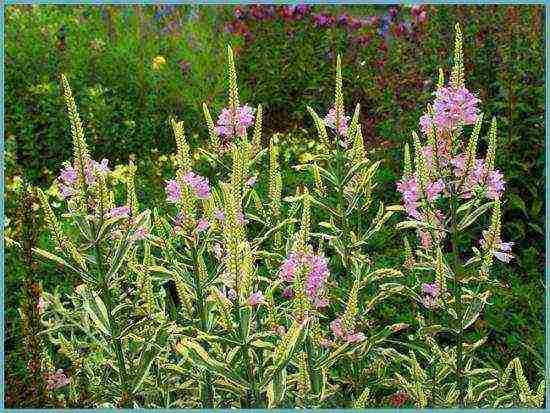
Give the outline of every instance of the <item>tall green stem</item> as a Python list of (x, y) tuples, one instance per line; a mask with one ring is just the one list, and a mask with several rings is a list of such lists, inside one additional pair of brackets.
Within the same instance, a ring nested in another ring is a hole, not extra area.
[[(207, 315), (205, 311), (204, 299), (201, 281), (199, 276), (198, 267), (199, 267), (198, 263), (196, 247), (194, 244), (192, 248), (193, 261), (194, 265), (193, 277), (195, 285), (195, 290), (197, 298), (197, 304), (200, 320), (200, 327), (202, 331), (207, 332)], [(213, 400), (212, 379), (211, 374), (207, 369), (204, 373), (204, 381), (203, 388), (201, 393), (203, 406), (207, 408), (213, 407)], [(203, 342), (203, 347), (206, 347)]]
[(347, 239), (349, 232), (348, 227), (348, 223), (346, 217), (346, 209), (344, 195), (344, 186), (343, 155), (340, 146), (339, 142), (337, 142), (336, 157), (336, 163), (338, 186), (338, 211), (340, 215), (341, 228), (343, 231), (342, 237), (343, 249), (343, 263), (344, 267), (347, 267)]
[[(122, 341), (119, 336), (120, 330), (118, 324), (113, 316), (112, 311), (113, 307), (111, 293), (108, 282), (106, 278), (102, 253), (99, 245), (99, 241), (96, 236), (94, 243), (94, 249), (103, 286), (103, 299), (105, 303), (108, 318), (111, 329), (112, 345), (117, 361), (122, 388), (123, 388), (128, 398), (128, 400), (124, 402), (124, 407), (131, 407), (132, 397), (129, 385), (129, 381), (122, 348)], [(95, 233), (95, 228), (93, 232)]]
[(457, 363), (457, 375), (459, 395), (459, 406), (463, 407), (465, 399), (465, 382), (464, 373), (463, 340), (464, 338), (462, 324), (464, 308), (463, 307), (460, 280), (460, 271), (461, 267), (458, 246), (457, 210), (457, 201), (456, 194), (453, 194), (451, 200), (451, 218), (452, 222), (451, 237), (452, 253), (454, 257), (454, 266), (453, 270), (456, 307), (457, 320), (456, 333)]

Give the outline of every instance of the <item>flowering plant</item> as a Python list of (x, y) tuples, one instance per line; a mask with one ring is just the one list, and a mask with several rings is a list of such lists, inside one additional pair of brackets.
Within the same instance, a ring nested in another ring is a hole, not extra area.
[[(47, 192), (37, 191), (56, 252), (34, 248), (35, 253), (76, 274), (82, 282), (70, 294), (44, 293), (40, 313), (46, 335), (72, 363), (68, 375), (49, 366), (48, 390), (67, 388), (73, 404), (84, 395), (93, 405), (132, 407), (324, 407), (345, 390), (350, 397), (342, 402), (359, 408), (369, 404), (369, 396), (385, 386), (401, 388), (392, 402), (402, 404), (410, 400), (421, 406), (427, 405), (425, 375), (412, 352), (408, 357), (399, 352), (404, 347), (433, 349), (433, 357), (427, 357), (441, 392), (430, 392), (432, 405), (483, 404), (493, 399), (483, 395), (488, 383), (469, 380), (480, 373), (499, 376), (496, 370), (473, 371), (471, 353), (480, 343), (466, 346), (464, 332), (479, 316), (490, 296), (488, 273), (494, 257), (509, 261), (511, 245), (500, 240), (500, 201), (504, 188), (502, 174), (494, 169), (496, 122), (492, 121), (488, 154), (483, 161), (475, 156), (482, 121), (477, 100), (465, 87), (459, 31), (450, 86), (443, 87), (442, 75), (434, 104), (421, 120), (427, 144), (414, 134), (414, 172), (407, 145), (405, 149), (405, 175), (398, 185), (405, 207), (378, 205), (377, 212), (370, 215), (378, 163), (366, 158), (358, 105), (351, 120), (344, 110), (340, 57), (336, 62), (335, 102), (324, 117), (309, 109), (324, 148), (295, 169), (312, 173), (315, 188), (298, 187), (292, 195), (284, 196), (277, 140), (272, 136), (268, 148), (262, 148), (262, 108), (240, 103), (233, 53), (228, 47), (229, 100), (215, 123), (205, 103), (203, 108), (210, 139), (208, 147), (198, 149), (203, 158), (216, 167), (216, 175), (205, 177), (198, 172), (181, 121), (171, 120), (176, 146), (173, 175), (165, 181), (165, 203), (150, 210), (141, 207), (135, 188), (136, 166), (130, 161), (122, 186), (106, 160), (93, 161), (66, 77), (61, 76), (73, 135), (74, 157), (62, 170), (57, 180), (65, 211), (59, 220), (50, 205)], [(404, 275), (400, 270), (384, 267), (367, 255), (367, 244), (397, 211), (406, 211), (410, 218), (399, 226), (416, 229), (422, 245), (415, 254), (409, 253), (408, 266), (415, 275), (428, 270), (436, 281), (416, 286), (422, 293), (396, 280)], [(379, 303), (399, 294), (417, 300), (430, 310), (441, 308), (443, 323), (426, 325), (421, 317), (413, 346), (391, 335), (409, 327), (403, 324), (383, 325), (367, 317)], [(463, 264), (460, 257), (461, 233), (490, 208), (493, 212), (489, 229), (471, 258)], [(511, 369), (515, 369), (521, 404), (539, 404), (540, 396), (526, 388), (519, 361), (513, 361), (498, 386), (507, 390)], [(448, 331), (456, 336), (456, 349), (442, 351), (432, 335)], [(467, 145), (460, 144), (464, 124), (475, 124)], [(411, 366), (412, 379), (392, 369), (395, 362)], [(312, 205), (323, 211), (328, 220), (316, 222)], [(363, 365), (364, 380), (348, 381)], [(265, 195), (257, 186), (257, 181), (268, 181)], [(445, 250), (448, 233), (451, 237), (451, 252)], [(267, 154), (267, 171), (260, 169)]]

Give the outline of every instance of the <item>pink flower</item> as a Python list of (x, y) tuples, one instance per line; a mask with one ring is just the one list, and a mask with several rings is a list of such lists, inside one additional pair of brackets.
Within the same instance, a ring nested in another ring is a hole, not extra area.
[(421, 215), (417, 209), (420, 205), (420, 194), (416, 178), (414, 176), (408, 179), (403, 179), (397, 183), (397, 189), (402, 195), (405, 209), (410, 216), (417, 219), (421, 219)]
[(173, 180), (166, 181), (166, 185), (165, 189), (167, 194), (167, 201), (170, 203), (177, 203), (181, 201), (182, 194), (180, 185), (179, 184), (176, 180), (172, 179)]
[(149, 232), (148, 228), (144, 227), (139, 227), (135, 232), (133, 238), (135, 240), (143, 240), (147, 238), (149, 234)]
[(283, 263), (279, 272), (281, 277), (284, 281), (291, 282), (293, 281), (297, 270), (305, 265), (308, 270), (308, 274), (305, 288), (308, 296), (313, 302), (317, 299), (318, 295), (330, 273), (328, 269), (328, 261), (323, 255), (306, 254), (291, 252), (288, 257)]
[(244, 137), (246, 133), (247, 128), (251, 126), (254, 122), (254, 109), (247, 105), (236, 107), (234, 117), (230, 109), (224, 108), (220, 114), (217, 123), (216, 130), (218, 134), (224, 136), (228, 139), (232, 138), (235, 136)]
[(342, 337), (344, 336), (344, 332), (342, 327), (340, 319), (334, 319), (330, 324), (330, 328), (333, 333), (336, 337)]
[(328, 299), (321, 299), (317, 298), (314, 303), (315, 308), (318, 309), (322, 309), (327, 307), (330, 303)]
[(486, 181), (487, 185), (487, 196), (491, 199), (495, 200), (500, 198), (505, 189), (505, 182), (503, 178), (503, 174), (497, 170), (493, 170), (488, 176)]
[(259, 304), (264, 303), (264, 299), (263, 294), (261, 291), (255, 291), (257, 292), (252, 293), (248, 299), (248, 303), (252, 306), (258, 305)]
[(210, 197), (210, 191), (209, 182), (207, 178), (203, 177), (192, 172), (187, 172), (183, 177), (183, 181), (191, 187), (194, 193), (198, 198), (204, 199)]
[(433, 283), (431, 284), (425, 283), (422, 285), (422, 289), (423, 293), (435, 298), (439, 293), (439, 288), (437, 284)]
[(510, 253), (514, 244), (513, 242), (503, 242), (500, 238), (494, 239), (490, 232), (486, 230), (482, 231), (483, 237), (480, 241), (480, 245), (485, 249), (490, 248), (492, 249), (492, 253), (494, 257), (503, 262), (508, 263), (514, 258)]
[(48, 372), (44, 373), (44, 379), (46, 380), (47, 384), (46, 388), (49, 390), (58, 389), (67, 386), (70, 382), (70, 381), (63, 372), (63, 370), (59, 369), (54, 374)]
[(107, 214), (108, 218), (127, 218), (131, 211), (129, 206), (122, 206), (120, 207), (116, 207), (111, 209)]
[(319, 345), (324, 348), (329, 348), (333, 346), (333, 342), (329, 339), (324, 338), (319, 341)]
[(470, 125), (476, 122), (478, 114), (477, 104), (479, 101), (473, 94), (463, 87), (458, 88), (450, 87), (442, 87), (436, 91), (436, 98), (434, 102), (434, 120), (438, 127), (449, 130), (453, 130), (460, 125)]
[[(325, 123), (330, 127), (334, 129), (336, 128), (336, 110), (333, 106), (329, 111), (325, 117)], [(338, 132), (342, 137), (346, 137), (347, 133), (349, 117), (347, 116), (341, 116), (340, 123), (338, 127)]]
[(242, 211), (238, 211), (236, 215), (236, 221), (238, 225), (244, 225), (246, 222), (244, 214), (243, 215)]
[(346, 337), (346, 341), (349, 343), (352, 343), (362, 341), (366, 338), (363, 333), (359, 332), (360, 333), (348, 333)]
[(39, 314), (43, 314), (46, 307), (47, 307), (47, 302), (42, 298), (44, 297), (40, 296), (38, 301), (37, 306)]
[(277, 334), (281, 336), (282, 336), (286, 333), (286, 329), (284, 325), (279, 325), (274, 328), (274, 329)]
[(440, 194), (443, 190), (445, 186), (444, 182), (441, 179), (435, 182), (427, 184), (426, 190), (427, 196), (429, 201), (433, 201), (438, 198)]
[(201, 232), (209, 228), (210, 226), (210, 222), (206, 219), (202, 218), (198, 220), (196, 228), (197, 232)]

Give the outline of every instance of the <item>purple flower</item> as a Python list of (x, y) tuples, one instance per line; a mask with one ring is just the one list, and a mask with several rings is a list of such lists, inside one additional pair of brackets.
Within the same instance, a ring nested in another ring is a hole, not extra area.
[(491, 199), (495, 200), (500, 198), (505, 189), (505, 182), (503, 178), (503, 174), (497, 170), (493, 170), (488, 176), (486, 181), (487, 187), (487, 196)]
[(204, 199), (210, 197), (210, 191), (209, 182), (207, 178), (203, 177), (192, 172), (187, 172), (183, 177), (183, 181), (191, 187), (194, 193), (198, 198)]
[(171, 180), (166, 181), (166, 185), (165, 189), (167, 194), (167, 201), (170, 203), (177, 203), (181, 201), (182, 194), (180, 185), (179, 184), (176, 180), (173, 179)]
[(203, 218), (199, 219), (197, 223), (196, 230), (197, 232), (201, 232), (209, 228), (210, 226), (210, 222), (206, 219)]
[(342, 337), (344, 336), (344, 332), (342, 327), (340, 319), (334, 319), (330, 324), (330, 328), (333, 333), (336, 337)]
[[(330, 127), (334, 129), (336, 128), (336, 108), (331, 108), (325, 117), (325, 123)], [(347, 133), (349, 117), (347, 116), (342, 116), (340, 120), (340, 124), (338, 126), (338, 132), (341, 136), (346, 137)]]
[(61, 172), (58, 178), (61, 181), (67, 185), (71, 185), (77, 182), (77, 175), (76, 171), (73, 167), (69, 165), (64, 169)]
[(335, 18), (332, 16), (328, 14), (324, 13), (320, 13), (318, 14), (314, 14), (313, 17), (316, 26), (319, 27), (326, 27), (330, 26), (335, 23)]
[(432, 201), (438, 198), (440, 194), (443, 190), (445, 186), (445, 185), (442, 179), (439, 179), (438, 181), (427, 184), (426, 191), (428, 199), (428, 200)]
[(235, 136), (244, 137), (246, 133), (247, 128), (251, 126), (254, 122), (254, 109), (247, 105), (236, 107), (234, 116), (229, 108), (224, 108), (220, 114), (216, 126), (216, 132), (227, 139), (231, 139)]
[(477, 104), (479, 101), (473, 94), (463, 87), (458, 88), (450, 87), (442, 87), (436, 91), (436, 98), (434, 102), (434, 120), (438, 127), (450, 130), (456, 129), (459, 125), (469, 125), (474, 124), (478, 116)]
[(214, 211), (214, 215), (218, 220), (223, 221), (225, 220), (225, 216), (224, 212), (219, 209), (217, 209)]
[(496, 238), (488, 231), (486, 229), (483, 233), (483, 237), (480, 241), (481, 246), (485, 249), (492, 248), (492, 253), (494, 257), (503, 262), (508, 263), (514, 258), (512, 254), (510, 254), (512, 247), (515, 244), (512, 242), (503, 242), (500, 237)]
[(257, 291), (253, 293), (252, 293), (248, 299), (248, 303), (253, 306), (260, 304), (264, 302), (264, 298), (262, 293), (261, 291)]
[(235, 300), (237, 298), (237, 294), (235, 290), (231, 288), (232, 289), (229, 289), (227, 293), (227, 297), (231, 300)]
[(108, 218), (127, 218), (131, 211), (129, 206), (122, 206), (120, 207), (116, 207), (111, 209), (107, 214)]
[(429, 283), (424, 283), (422, 286), (422, 292), (432, 297), (436, 297), (439, 293), (439, 288), (437, 284), (435, 283), (427, 284)]
[(285, 299), (290, 300), (294, 298), (294, 292), (292, 288), (293, 287), (287, 287), (283, 290), (282, 294)]

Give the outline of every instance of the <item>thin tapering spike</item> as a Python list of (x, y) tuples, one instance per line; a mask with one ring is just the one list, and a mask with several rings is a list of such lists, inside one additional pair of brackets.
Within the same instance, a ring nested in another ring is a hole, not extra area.
[(459, 88), (464, 86), (464, 70), (463, 55), (462, 34), (459, 23), (456, 23), (455, 28), (455, 43), (454, 60), (454, 64), (451, 77), (451, 83), (455, 88)]
[(208, 108), (206, 104), (203, 102), (203, 110), (205, 118), (208, 128), (210, 140), (210, 145), (212, 150), (217, 151), (221, 144), (219, 135), (216, 131), (215, 125), (213, 121)]
[(497, 143), (497, 125), (496, 118), (493, 116), (489, 133), (489, 143), (485, 162), (485, 166), (488, 174), (494, 169), (496, 149)]
[(239, 105), (239, 96), (237, 82), (237, 75), (234, 60), (234, 55), (231, 46), (228, 46), (228, 59), (229, 81), (229, 106), (233, 113), (235, 113), (236, 109)]

